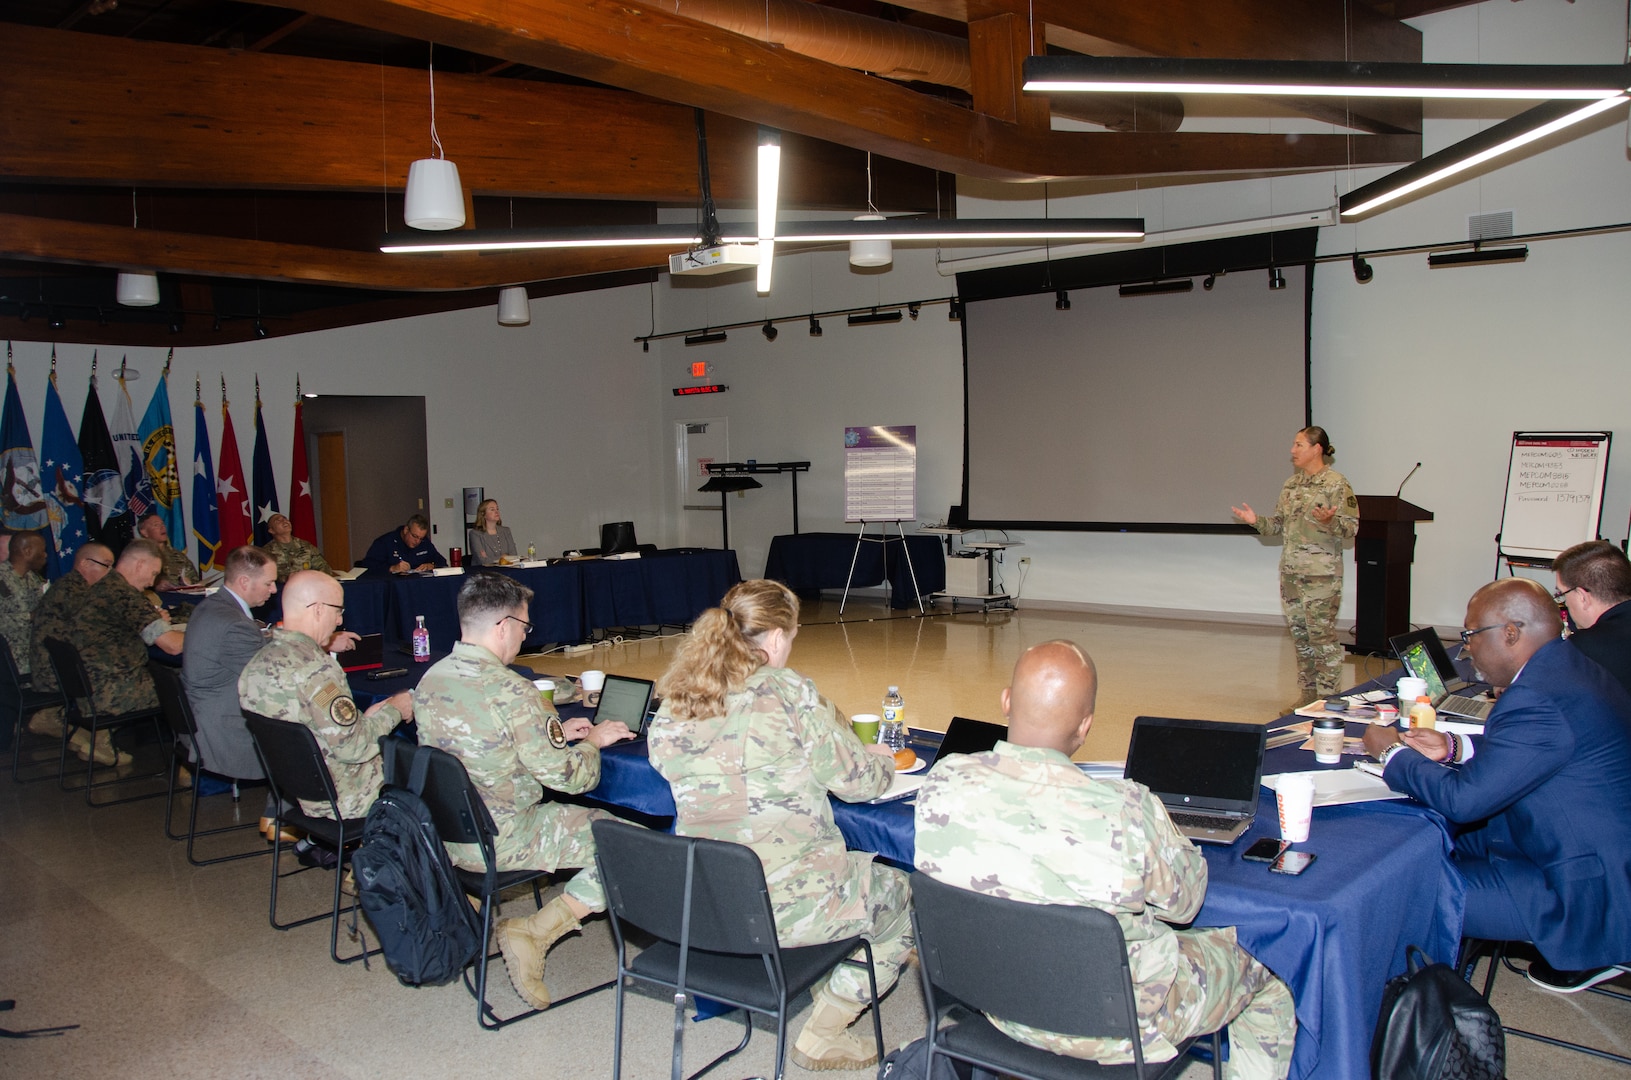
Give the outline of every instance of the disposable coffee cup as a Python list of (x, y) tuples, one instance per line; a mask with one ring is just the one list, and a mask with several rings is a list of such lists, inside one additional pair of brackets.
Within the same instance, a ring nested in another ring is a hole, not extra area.
[(1408, 725), (1409, 706), (1415, 702), (1416, 698), (1427, 694), (1427, 685), (1424, 679), (1408, 676), (1399, 678), (1396, 689), (1399, 703), (1399, 722), (1402, 727)]
[(1310, 831), (1314, 790), (1314, 782), (1311, 776), (1293, 774), (1282, 777), (1277, 787), (1277, 798), (1282, 838), (1287, 843), (1307, 842)]
[(1327, 764), (1336, 764), (1340, 763), (1346, 736), (1346, 726), (1344, 721), (1334, 718), (1321, 718), (1313, 721), (1312, 740), (1316, 762)]
[(547, 701), (553, 704), (554, 699), (555, 687), (553, 680), (549, 679), (539, 679), (534, 681), (533, 685), (538, 689), (542, 697)]
[(606, 675), (605, 671), (594, 669), (582, 671), (579, 677), (579, 682), (584, 694), (600, 692), (604, 686)]
[(852, 729), (863, 744), (877, 743), (880, 724), (880, 716), (873, 714), (858, 714), (850, 718)]

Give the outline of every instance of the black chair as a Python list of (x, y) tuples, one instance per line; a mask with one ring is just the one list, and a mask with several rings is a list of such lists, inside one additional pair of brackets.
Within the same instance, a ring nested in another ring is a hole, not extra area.
[[(172, 840), (186, 840), (186, 859), (195, 866), (211, 865), (269, 854), (272, 849), (258, 843), (253, 850), (203, 859), (195, 858), (195, 838), (259, 828), (258, 816), (248, 822), (202, 830), (197, 825), (199, 807), (198, 778), (207, 768), (199, 742), (197, 724), (178, 668), (150, 660), (149, 669), (156, 686), (162, 712), (171, 729), (174, 750), (170, 767), (165, 819), (165, 834)], [(173, 812), (177, 791), (192, 793), (188, 827), (184, 834), (173, 831)], [(179, 772), (190, 760), (195, 768), (190, 786), (178, 789)]]
[[(332, 776), (313, 732), (303, 724), (270, 718), (245, 709), (245, 719), (278, 807), (277, 826), (292, 825), (331, 848), (336, 854), (332, 910), (283, 924), (278, 921), (277, 904), (280, 878), (304, 872), (309, 866), (280, 875), (280, 864), (283, 845), (281, 826), (275, 830), (272, 851), (269, 920), (274, 929), (286, 930), (328, 918), (332, 921), (330, 952), (335, 963), (348, 964), (380, 952), (367, 950), (365, 941), (359, 954), (341, 959), (337, 948), (342, 915), (358, 910), (356, 903), (342, 906), (342, 874), (351, 849), (361, 840), (364, 818), (340, 819)], [(307, 815), (299, 806), (298, 800), (328, 804), (333, 817)]]
[(148, 793), (96, 802), (92, 793), (97, 789), (164, 777), (165, 771), (136, 774), (98, 782), (94, 779), (96, 767), (94, 749), (98, 734), (107, 731), (110, 737), (137, 724), (150, 722), (161, 744), (164, 736), (160, 728), (162, 713), (159, 708), (141, 709), (104, 717), (96, 707), (94, 691), (78, 649), (74, 644), (55, 638), (46, 638), (44, 643), (62, 692), (65, 726), (59, 761), (59, 786), (64, 790), (74, 790), (66, 782), (69, 731), (75, 727), (85, 729), (90, 739), (91, 752), (86, 762), (85, 802), (91, 807), (106, 807), (165, 795), (163, 788)]
[[(478, 1023), (485, 1029), (494, 1031), (547, 1010), (532, 1009), (501, 1019), (487, 1001), (486, 992), (491, 960), (498, 955), (488, 949), (497, 897), (507, 889), (530, 884), (538, 907), (542, 907), (540, 882), (550, 876), (550, 870), (499, 871), (496, 866), (497, 827), (459, 758), (433, 747), (422, 747), (387, 734), (379, 739), (384, 758), (386, 783), (406, 787), (416, 754), (424, 754), (428, 760), (425, 783), (420, 795), (430, 813), (442, 843), (475, 844), (481, 848), (486, 869), (478, 873), (454, 866), (460, 884), (468, 894), (479, 897), (482, 949), (474, 982), (467, 968), (463, 983), (478, 1003)], [(551, 1009), (612, 986), (609, 982), (552, 1002)]]
[[(913, 916), (928, 1018), (929, 1073), (936, 1054), (1024, 1080), (1075, 1080), (1086, 1077), (1135, 1077), (1141, 1080), (1178, 1075), (1187, 1065), (1185, 1055), (1195, 1039), (1184, 1040), (1171, 1062), (1144, 1063), (1135, 996), (1123, 934), (1113, 915), (1090, 907), (1021, 903), (947, 885), (920, 873), (913, 876)], [(1113, 1066), (1056, 1054), (1012, 1040), (988, 1021), (984, 1012), (1039, 1029), (1075, 1036), (1130, 1040), (1135, 1060)], [(1220, 1038), (1216, 1031), (1210, 1034), (1214, 1077), (1221, 1077)]]
[[(1503, 966), (1521, 977), (1527, 973), (1515, 965), (1509, 953), (1510, 942), (1465, 939), (1461, 949), (1461, 970), (1469, 980), (1479, 957), (1487, 952), (1489, 963), (1481, 993), (1487, 1002), (1490, 998), (1499, 968)], [(1503, 1025), (1502, 1030), (1508, 1034), (1631, 1066), (1631, 1057), (1538, 1033)], [(1612, 987), (1600, 985), (1587, 988), (1589, 992), (1631, 1003), (1631, 995)]]
[[(3, 656), (3, 664), (0, 668), (0, 715), (10, 715), (14, 717), (13, 729), (11, 775), (14, 782), (27, 783), (51, 778), (49, 774), (24, 778), (19, 775), (23, 757), (23, 740), (26, 735), (33, 736), (26, 727), (28, 718), (34, 713), (46, 708), (63, 705), (61, 690), (49, 692), (39, 691), (22, 685), (22, 678), (14, 654), (5, 638), (0, 635), (0, 652)], [(39, 760), (31, 760), (29, 764), (33, 767), (46, 763)], [(55, 745), (59, 740), (51, 738), (53, 749), (60, 749)]]
[[(810, 989), (842, 963), (866, 968), (874, 1004), (878, 997), (870, 943), (861, 935), (819, 945), (783, 948), (778, 944), (774, 917), (760, 861), (752, 850), (740, 844), (665, 834), (606, 819), (592, 824), (617, 952), (616, 1024), (614, 1038), (614, 1080), (619, 1078), (626, 978), (636, 978), (675, 992), (672, 1077), (682, 1077), (685, 994), (700, 995), (746, 1011), (742, 1041), (691, 1076), (694, 1080), (747, 1047), (753, 1031), (752, 1012), (775, 1017), (777, 1038), (775, 1078), (782, 1080), (790, 999)], [(627, 926), (635, 926), (658, 939), (631, 960), (628, 956)], [(884, 1052), (877, 1005), (870, 1009), (879, 1056)], [(865, 963), (848, 958), (857, 951), (865, 952)]]

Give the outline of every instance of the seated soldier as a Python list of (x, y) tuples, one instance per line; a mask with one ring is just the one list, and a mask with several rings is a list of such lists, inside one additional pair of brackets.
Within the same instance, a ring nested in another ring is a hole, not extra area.
[[(581, 920), (606, 908), (590, 824), (608, 812), (541, 800), (545, 787), (574, 795), (594, 788), (600, 780), (599, 748), (632, 737), (625, 724), (613, 720), (594, 726), (584, 717), (562, 722), (531, 682), (509, 668), (531, 627), (527, 617), (532, 591), (502, 573), (481, 573), (467, 577), (457, 596), (462, 640), (425, 674), (414, 694), (420, 741), (460, 758), (499, 829), (495, 844), (498, 870), (584, 868), (550, 903), (530, 917), (501, 919), (494, 932), (516, 992), (534, 1008), (547, 1008), (551, 1000), (543, 979), (547, 951), (557, 939), (581, 927)], [(450, 858), (463, 868), (481, 870), (486, 864), (476, 845), (449, 845)]]
[(141, 518), (137, 526), (138, 535), (154, 543), (160, 550), (163, 560), (163, 566), (153, 587), (159, 592), (170, 591), (179, 587), (198, 584), (201, 580), (201, 574), (196, 564), (184, 552), (172, 547), (166, 521), (157, 513), (149, 513)]
[(393, 529), (375, 539), (365, 554), (356, 564), (371, 572), (385, 572), (397, 574), (426, 571), (446, 566), (447, 562), (428, 539), (430, 528), (428, 520), (421, 514), (413, 514), (400, 529)]
[(274, 558), (276, 563), (276, 578), (279, 583), (286, 581), (291, 574), (299, 570), (314, 570), (337, 576), (321, 551), (308, 541), (294, 536), (291, 520), (279, 512), (268, 517), (267, 527), (272, 538), (261, 547)]
[[(47, 637), (72, 641), (72, 622), (88, 595), (90, 587), (109, 573), (115, 563), (111, 550), (99, 543), (86, 543), (77, 550), (72, 569), (50, 585), (33, 613), (28, 641), (33, 687), (37, 692), (49, 693), (59, 691), (59, 684), (43, 643)], [(29, 721), (29, 730), (41, 735), (63, 736), (61, 707), (52, 707), (35, 713)], [(107, 733), (100, 733), (96, 750), (97, 764), (116, 765), (117, 760)], [(90, 739), (84, 731), (76, 731), (69, 743), (83, 761), (91, 754)]]
[(153, 605), (141, 592), (151, 586), (163, 565), (163, 556), (158, 547), (146, 539), (136, 539), (124, 547), (111, 572), (89, 588), (87, 597), (74, 617), (71, 638), (80, 653), (93, 690), (97, 712), (106, 716), (159, 707), (156, 689), (147, 668), (149, 646), (154, 646), (171, 655), (181, 654), (185, 635), (173, 629), (169, 614)]

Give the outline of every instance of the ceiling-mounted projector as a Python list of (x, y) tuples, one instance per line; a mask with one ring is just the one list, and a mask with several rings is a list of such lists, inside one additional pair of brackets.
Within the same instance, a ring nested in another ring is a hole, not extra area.
[(758, 266), (759, 259), (757, 246), (744, 244), (723, 244), (696, 248), (670, 256), (670, 274), (711, 275)]

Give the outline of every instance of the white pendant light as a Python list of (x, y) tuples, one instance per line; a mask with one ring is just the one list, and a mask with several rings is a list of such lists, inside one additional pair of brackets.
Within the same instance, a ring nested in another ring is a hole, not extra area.
[(405, 193), (404, 220), (412, 228), (424, 230), (445, 230), (462, 228), (466, 221), (465, 205), (456, 163), (445, 158), (436, 128), (433, 53), (434, 47), (432, 43), (429, 68), (431, 115), (431, 136), (436, 156), (415, 161), (411, 164)]
[(500, 290), (496, 319), (501, 326), (524, 326), (530, 323), (530, 308), (527, 291), (524, 286), (510, 286)]
[[(886, 240), (851, 240), (849, 260), (851, 265), (861, 267), (874, 267), (887, 266), (892, 263), (892, 241)], [(867, 214), (856, 217), (854, 221), (884, 221), (884, 216), (877, 214)]]
[(160, 301), (159, 283), (155, 273), (122, 273), (117, 274), (116, 287), (116, 298), (119, 305), (133, 307), (155, 307)]

